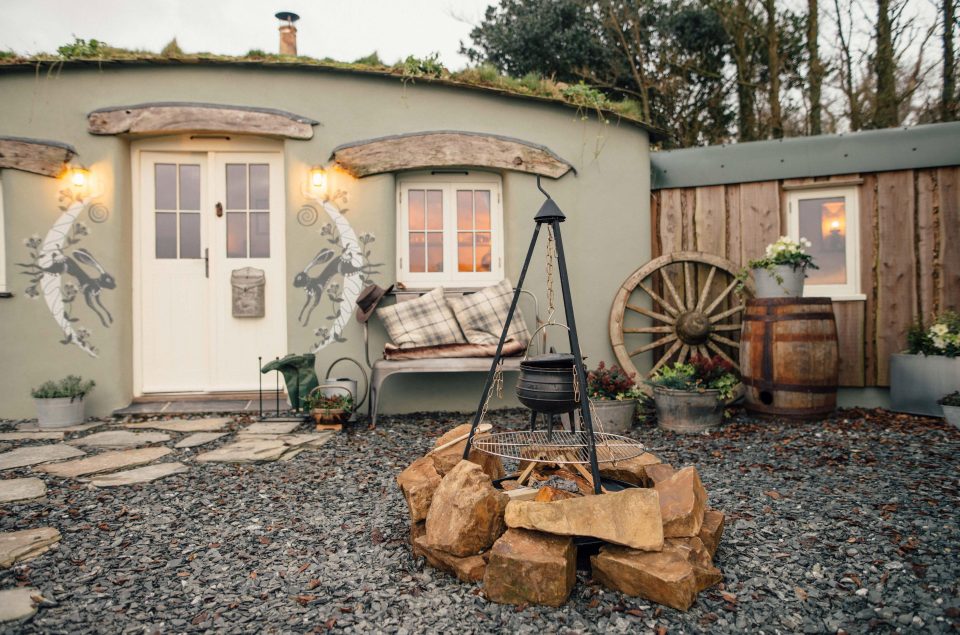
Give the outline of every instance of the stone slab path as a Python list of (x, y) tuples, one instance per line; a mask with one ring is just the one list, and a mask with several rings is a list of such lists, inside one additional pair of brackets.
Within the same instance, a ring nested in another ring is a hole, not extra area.
[(94, 422), (65, 427), (59, 427), (54, 429), (48, 428), (43, 428), (36, 422), (22, 423), (17, 426), (17, 430), (21, 432), (84, 432), (106, 424), (102, 421), (96, 421)]
[(29, 478), (24, 478), (0, 480), (0, 503), (6, 503), (32, 499), (41, 497), (45, 495), (47, 490), (45, 483), (39, 478), (31, 477)]
[(280, 459), (290, 448), (284, 441), (277, 439), (259, 439), (255, 437), (249, 437), (201, 454), (196, 457), (196, 461), (201, 462), (248, 463), (268, 462)]
[(15, 441), (38, 440), (62, 440), (64, 437), (64, 432), (4, 432), (0, 434), (0, 441)]
[(69, 459), (85, 455), (85, 451), (63, 444), (48, 444), (44, 445), (22, 447), (0, 454), (0, 470), (4, 470)]
[(172, 452), (171, 448), (161, 447), (145, 448), (105, 452), (82, 459), (49, 465), (40, 466), (38, 470), (60, 477), (75, 478), (86, 475), (117, 470), (122, 468), (146, 464)]
[(224, 430), (232, 419), (228, 418), (211, 418), (207, 419), (183, 420), (172, 420), (148, 422), (134, 423), (125, 424), (124, 427), (131, 429), (151, 429), (185, 433), (190, 432), (207, 432), (220, 431)]
[(302, 425), (302, 422), (296, 421), (290, 422), (262, 422), (254, 423), (241, 430), (239, 434), (287, 434), (292, 432)]
[(69, 445), (99, 448), (132, 448), (169, 441), (171, 437), (167, 434), (160, 432), (136, 432), (125, 430), (109, 430), (91, 434), (86, 436), (68, 441)]
[(225, 432), (197, 432), (199, 433), (194, 433), (180, 440), (174, 447), (179, 449), (184, 448), (192, 448), (207, 444), (229, 434)]
[(36, 605), (33, 598), (42, 598), (42, 594), (38, 589), (31, 587), (17, 587), (0, 591), (0, 622), (5, 622), (21, 620), (33, 616), (36, 612)]
[(49, 549), (51, 545), (61, 540), (61, 533), (56, 529), (49, 526), (25, 530), (0, 533), (0, 568), (9, 568), (16, 562), (26, 560), (37, 556)]
[(91, 484), (96, 487), (111, 487), (144, 483), (149, 482), (173, 475), (189, 471), (189, 467), (179, 462), (161, 463), (95, 477), (91, 480)]

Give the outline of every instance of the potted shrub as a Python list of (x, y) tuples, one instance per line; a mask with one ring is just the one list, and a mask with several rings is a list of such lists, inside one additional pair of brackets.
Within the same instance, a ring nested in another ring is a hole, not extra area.
[(49, 380), (30, 391), (37, 409), (39, 428), (60, 428), (78, 424), (84, 422), (84, 398), (95, 386), (94, 380), (84, 381), (80, 376), (70, 375), (58, 381)]
[(740, 379), (731, 364), (718, 356), (710, 357), (694, 355), (688, 363), (675, 362), (672, 366), (664, 366), (646, 382), (652, 386), (658, 425), (671, 431), (685, 433), (700, 433), (719, 425), (722, 421), (725, 403), (733, 397)]
[(765, 257), (748, 261), (748, 268), (752, 272), (756, 287), (755, 298), (802, 297), (806, 270), (819, 268), (813, 263), (813, 257), (804, 250), (812, 244), (806, 239), (801, 237), (798, 243), (786, 237), (780, 237), (777, 241), (766, 247)]
[(351, 417), (353, 410), (353, 396), (344, 388), (345, 394), (326, 395), (321, 391), (321, 387), (316, 387), (304, 400), (304, 405), (318, 426), (336, 426), (340, 426)]
[(947, 422), (960, 430), (960, 391), (954, 391), (938, 401), (942, 408), (944, 416)]
[(946, 311), (936, 318), (928, 329), (919, 321), (911, 327), (907, 336), (907, 350), (903, 353), (890, 355), (890, 390), (891, 408), (896, 411), (929, 416), (944, 416), (942, 407), (937, 402), (942, 396), (960, 387), (960, 314), (952, 311)]
[(635, 417), (639, 392), (633, 373), (627, 374), (617, 364), (607, 367), (602, 360), (595, 369), (587, 373), (588, 392), (593, 412), (600, 421), (604, 432), (622, 434), (630, 431)]

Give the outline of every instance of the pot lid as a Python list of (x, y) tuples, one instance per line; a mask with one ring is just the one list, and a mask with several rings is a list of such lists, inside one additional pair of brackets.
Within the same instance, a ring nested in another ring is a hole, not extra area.
[(528, 368), (572, 368), (574, 361), (574, 356), (570, 353), (548, 353), (534, 356), (521, 361), (520, 366)]

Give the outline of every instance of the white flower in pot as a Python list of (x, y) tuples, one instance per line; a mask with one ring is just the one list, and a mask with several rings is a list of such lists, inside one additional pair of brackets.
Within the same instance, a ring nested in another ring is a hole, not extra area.
[[(748, 268), (752, 273), (756, 286), (756, 297), (761, 298), (802, 297), (807, 268), (817, 269), (812, 256), (804, 251), (812, 245), (807, 239), (801, 237), (799, 241), (794, 241), (786, 237), (781, 237), (774, 243), (767, 245), (764, 258), (749, 261)], [(748, 272), (744, 271), (741, 275), (745, 277)]]
[(890, 390), (891, 408), (896, 411), (937, 417), (944, 416), (945, 412), (938, 400), (944, 395), (960, 388), (960, 314), (953, 311), (946, 311), (936, 318), (933, 324), (927, 329), (920, 321), (913, 325), (907, 333), (907, 351), (890, 356)]
[(49, 380), (30, 391), (37, 409), (39, 428), (60, 428), (78, 424), (84, 421), (84, 413), (85, 397), (93, 388), (95, 384), (94, 380), (84, 381), (80, 376), (70, 375), (58, 381)]
[(677, 362), (663, 367), (646, 382), (652, 386), (658, 426), (665, 429), (682, 433), (701, 433), (717, 426), (722, 422), (725, 405), (734, 395), (740, 380), (733, 366), (718, 356), (710, 357), (694, 355), (688, 363)]
[(587, 377), (588, 391), (592, 412), (600, 422), (600, 426), (594, 423), (596, 430), (601, 426), (605, 433), (624, 434), (630, 431), (634, 423), (640, 392), (636, 385), (633, 373), (627, 374), (617, 364), (607, 367), (602, 360), (596, 369), (588, 372)]

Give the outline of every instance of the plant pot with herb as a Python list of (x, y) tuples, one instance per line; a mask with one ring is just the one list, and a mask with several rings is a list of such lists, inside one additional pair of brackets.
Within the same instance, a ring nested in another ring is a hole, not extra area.
[(596, 369), (587, 373), (588, 395), (591, 402), (592, 412), (600, 421), (604, 432), (622, 434), (629, 432), (634, 424), (640, 391), (635, 382), (633, 373), (628, 374), (616, 365), (607, 367), (602, 360)]
[[(807, 268), (817, 269), (812, 256), (804, 251), (812, 245), (807, 239), (801, 237), (798, 243), (786, 237), (781, 237), (774, 243), (767, 245), (764, 258), (749, 261), (748, 268), (753, 276), (756, 287), (756, 298), (802, 297)], [(747, 271), (740, 274), (745, 278)]]
[(945, 420), (956, 428), (960, 429), (960, 391), (954, 391), (940, 399), (938, 402), (943, 411)]
[(909, 330), (907, 336), (907, 351), (890, 356), (890, 391), (891, 409), (900, 412), (939, 417), (944, 415), (944, 410), (937, 400), (960, 387), (960, 313), (947, 311), (939, 315), (929, 327), (918, 321)]
[(94, 388), (95, 384), (94, 380), (84, 381), (80, 376), (70, 375), (58, 381), (49, 380), (30, 391), (37, 409), (39, 428), (61, 428), (82, 423), (84, 419), (85, 396)]
[(318, 426), (339, 426), (348, 421), (352, 414), (354, 401), (351, 393), (345, 388), (337, 386), (344, 394), (325, 395), (321, 390), (330, 386), (322, 385), (313, 389), (304, 400), (304, 405)]
[(664, 366), (646, 381), (652, 386), (658, 425), (665, 429), (682, 433), (700, 433), (717, 426), (722, 422), (725, 404), (734, 396), (739, 378), (732, 365), (718, 356), (710, 357), (695, 355), (686, 363), (676, 362), (672, 365)]

